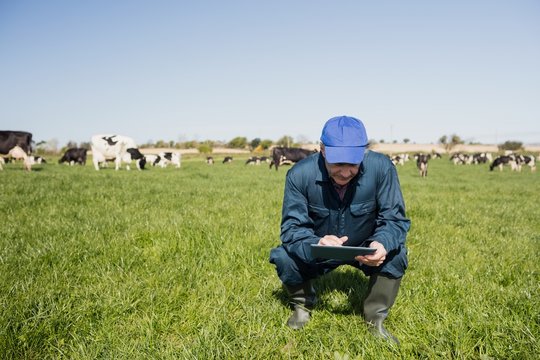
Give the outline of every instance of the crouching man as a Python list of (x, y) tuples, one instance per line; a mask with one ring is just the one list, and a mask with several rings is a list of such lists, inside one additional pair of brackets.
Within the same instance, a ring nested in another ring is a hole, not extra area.
[[(372, 334), (398, 343), (397, 339), (384, 328), (383, 324), (396, 298), (407, 264), (406, 236), (411, 223), (405, 216), (405, 207), (395, 166), (385, 155), (366, 150), (368, 140), (365, 128), (361, 121), (353, 117), (341, 116), (327, 120), (321, 135), (321, 151), (299, 162), (287, 172), (285, 185), (281, 226), (281, 245), (271, 250), (270, 262), (275, 265), (277, 273), (289, 296), (293, 311), (287, 323), (290, 328), (301, 329), (310, 319), (310, 313), (317, 301), (316, 293), (311, 281), (343, 265), (353, 265), (369, 277), (369, 285), (363, 308), (364, 319)], [(311, 254), (311, 244), (339, 246), (363, 246), (377, 249), (372, 255), (359, 256), (350, 261), (315, 259)]]

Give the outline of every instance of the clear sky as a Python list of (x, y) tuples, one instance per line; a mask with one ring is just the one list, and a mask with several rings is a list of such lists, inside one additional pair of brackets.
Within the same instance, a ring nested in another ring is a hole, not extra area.
[(317, 141), (325, 120), (336, 115), (349, 115), (363, 119), (370, 139), (401, 142), (405, 137), (416, 143), (437, 143), (442, 135), (456, 134), (465, 140), (491, 144), (511, 140), (540, 144), (540, 0), (455, 0), (451, 1), (413, 0), (344, 1), (314, 0), (228, 1), (98, 0), (0, 0), (0, 129), (5, 130), (24, 130), (32, 132), (36, 141), (57, 139), (61, 146), (68, 141), (87, 141), (95, 133), (117, 133), (133, 137), (139, 143), (161, 140), (230, 140), (237, 136), (277, 140), (285, 134), (299, 140)]

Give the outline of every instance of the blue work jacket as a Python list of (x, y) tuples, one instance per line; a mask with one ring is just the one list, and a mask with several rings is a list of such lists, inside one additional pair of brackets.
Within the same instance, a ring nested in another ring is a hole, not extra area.
[(310, 245), (318, 243), (324, 235), (348, 236), (348, 241), (343, 245), (356, 246), (367, 246), (372, 241), (377, 241), (383, 245), (388, 252), (385, 262), (377, 268), (362, 267), (367, 273), (384, 272), (396, 277), (403, 276), (407, 263), (407, 252), (405, 246), (406, 236), (410, 226), (410, 220), (406, 218), (404, 202), (396, 169), (387, 156), (373, 151), (366, 151), (359, 173), (352, 179), (342, 201), (335, 189), (326, 169), (323, 155), (319, 153), (314, 154), (294, 165), (288, 172), (286, 178), (282, 211), (281, 234), (282, 245), (288, 253), (306, 263), (314, 263), (317, 259), (312, 258)]

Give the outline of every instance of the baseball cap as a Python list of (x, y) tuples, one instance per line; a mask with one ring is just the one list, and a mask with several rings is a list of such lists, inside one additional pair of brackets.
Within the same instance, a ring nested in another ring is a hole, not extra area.
[(325, 157), (327, 162), (332, 164), (337, 163), (359, 164), (362, 162), (366, 148), (368, 144), (368, 140), (365, 128), (363, 124), (360, 120), (353, 117), (345, 116), (340, 116), (329, 119), (324, 126), (322, 131), (321, 140), (325, 147)]

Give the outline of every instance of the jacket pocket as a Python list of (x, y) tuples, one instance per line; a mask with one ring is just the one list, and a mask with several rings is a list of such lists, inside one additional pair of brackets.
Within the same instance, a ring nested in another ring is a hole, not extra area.
[(374, 200), (364, 202), (355, 204), (351, 204), (350, 207), (351, 214), (354, 216), (363, 216), (367, 214), (375, 212), (376, 208), (376, 201)]
[(312, 221), (314, 226), (314, 230), (317, 235), (322, 236), (321, 233), (328, 234), (328, 229), (330, 226), (330, 211), (328, 208), (320, 207), (312, 205), (308, 205), (309, 216)]

